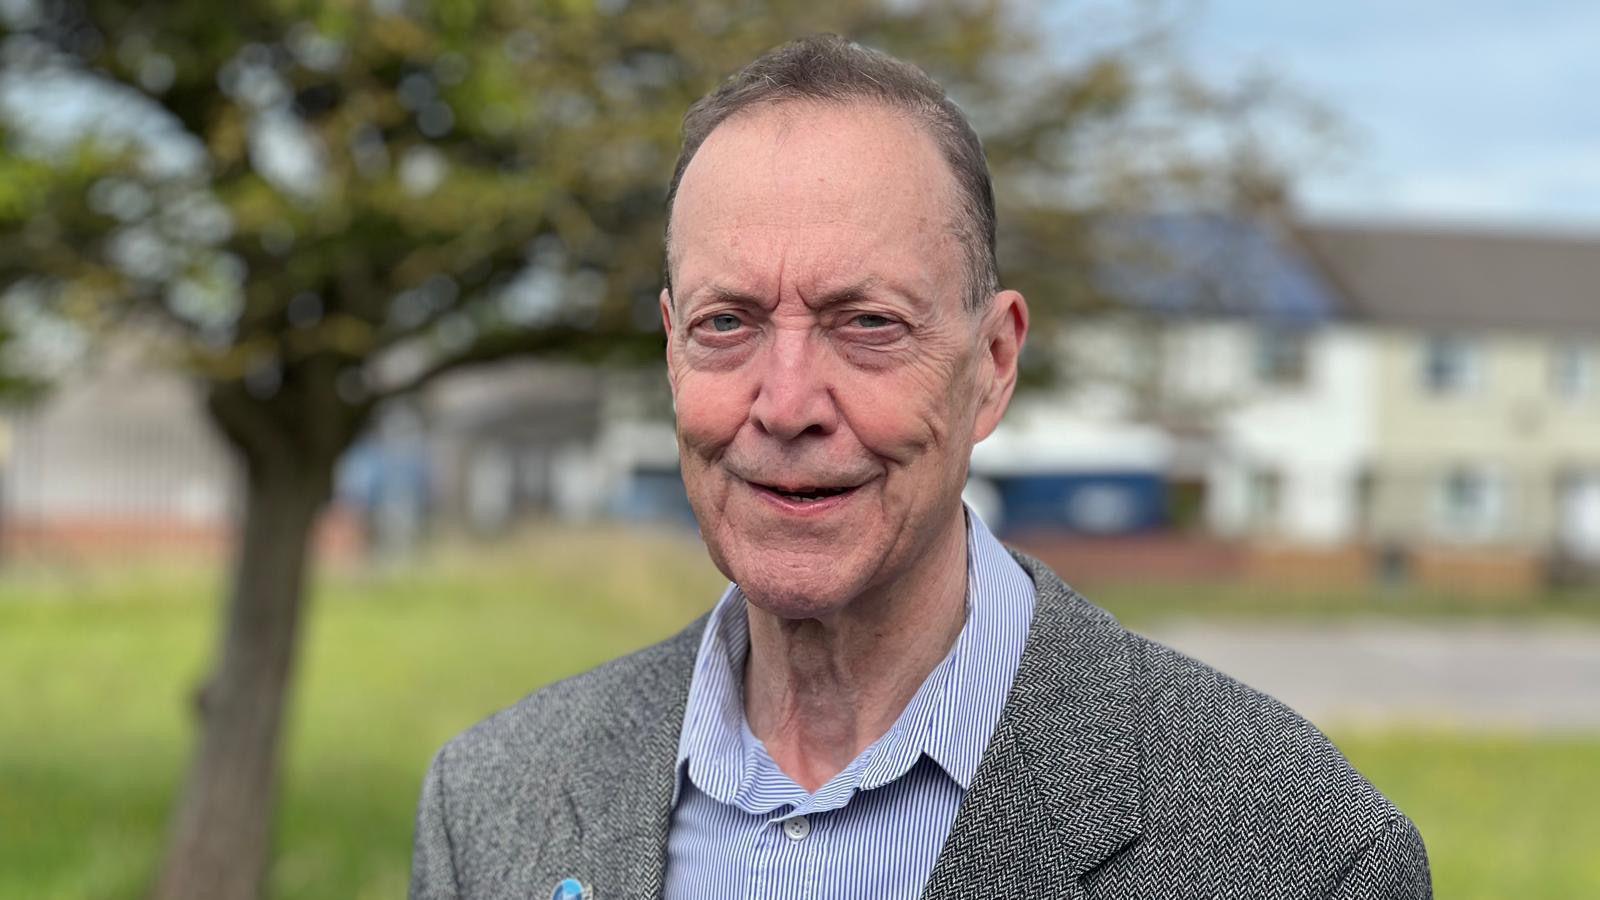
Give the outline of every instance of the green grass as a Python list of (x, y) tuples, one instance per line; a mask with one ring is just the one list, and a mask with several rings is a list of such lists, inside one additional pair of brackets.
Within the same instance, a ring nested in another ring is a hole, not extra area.
[(1351, 761), (1416, 822), (1429, 849), (1438, 898), (1543, 898), (1567, 900), (1600, 897), (1600, 736), (1555, 738), (1524, 735), (1468, 736), (1439, 733), (1385, 734), (1336, 732), (1333, 737)]
[[(275, 898), (371, 898), (404, 896), (416, 788), (432, 751), (452, 734), (539, 685), (662, 637), (708, 606), (722, 586), (698, 545), (673, 536), (544, 531), (485, 553), (441, 553), (422, 566), (379, 572), (341, 572), (319, 578), (296, 689), (271, 885)], [(0, 582), (0, 898), (131, 898), (139, 896), (159, 853), (172, 794), (189, 749), (188, 694), (207, 663), (219, 585), (216, 573), (169, 568), (13, 573)], [(1600, 893), (1600, 736), (1558, 739), (1519, 735), (1334, 732), (1357, 765), (1417, 820), (1432, 853), (1439, 896), (1459, 898), (1570, 898)], [(1110, 604), (1139, 619), (1198, 604), (1168, 595), (1113, 591)], [(1250, 603), (1208, 599), (1234, 611)]]

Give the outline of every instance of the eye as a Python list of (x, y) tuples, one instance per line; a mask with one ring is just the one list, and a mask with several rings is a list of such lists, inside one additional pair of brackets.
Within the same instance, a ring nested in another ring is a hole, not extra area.
[(895, 323), (892, 320), (885, 316), (874, 314), (863, 314), (855, 317), (852, 321), (855, 324), (864, 328), (875, 329), (886, 327)]
[(731, 314), (719, 314), (707, 320), (713, 330), (719, 332), (729, 332), (735, 330), (740, 327), (742, 323), (738, 316)]

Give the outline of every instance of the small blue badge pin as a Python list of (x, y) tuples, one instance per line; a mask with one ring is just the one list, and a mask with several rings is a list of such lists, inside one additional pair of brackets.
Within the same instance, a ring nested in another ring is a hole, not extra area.
[(552, 895), (552, 900), (592, 900), (592, 895), (589, 888), (574, 878), (566, 878), (556, 885)]

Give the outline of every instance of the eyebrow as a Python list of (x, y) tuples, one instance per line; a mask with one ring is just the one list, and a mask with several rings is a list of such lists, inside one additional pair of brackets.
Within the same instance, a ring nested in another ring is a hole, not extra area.
[(706, 302), (726, 302), (746, 304), (762, 305), (761, 299), (756, 295), (740, 290), (716, 284), (712, 284), (695, 291), (689, 298), (691, 302), (701, 301)]
[(823, 293), (814, 303), (808, 302), (807, 305), (816, 308), (825, 308), (832, 305), (860, 300), (882, 285), (884, 280), (879, 275), (870, 275), (851, 285)]
[[(827, 291), (816, 297), (806, 299), (806, 305), (814, 309), (822, 309), (833, 305), (861, 300), (885, 284), (885, 280), (879, 275), (870, 275), (850, 285)], [(723, 302), (764, 306), (765, 302), (759, 297), (748, 292), (716, 284), (711, 284), (697, 289), (686, 298), (686, 304), (706, 302)], [(919, 306), (926, 304), (923, 299), (915, 295), (890, 288), (892, 292)]]
[(808, 305), (820, 309), (836, 304), (860, 300), (872, 293), (880, 290), (906, 301), (916, 310), (924, 311), (931, 307), (931, 302), (928, 298), (890, 283), (880, 275), (870, 275), (851, 285), (824, 293)]

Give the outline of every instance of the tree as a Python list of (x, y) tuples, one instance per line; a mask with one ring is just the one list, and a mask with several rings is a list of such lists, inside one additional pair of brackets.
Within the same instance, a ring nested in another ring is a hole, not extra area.
[[(1145, 8), (1062, 63), (1018, 11), (997, 0), (766, 0), (731, 4), (709, 0), (382, 0), (329, 3), (289, 0), (132, 4), (119, 0), (41, 0), (8, 5), (0, 67), (8, 124), (0, 136), (0, 290), (29, 290), (93, 333), (138, 329), (194, 379), (211, 418), (243, 463), (244, 495), (235, 562), (214, 670), (198, 694), (200, 740), (176, 811), (157, 896), (233, 900), (256, 897), (266, 871), (279, 742), (307, 579), (309, 531), (330, 497), (335, 464), (380, 407), (462, 367), (531, 353), (624, 362), (656, 353), (663, 189), (676, 149), (678, 119), (690, 101), (758, 52), (802, 32), (834, 30), (924, 64), (977, 114), (1006, 205), (1002, 263), (1028, 292), (1043, 327), (1065, 310), (1101, 302), (1087, 269), (1094, 250), (1088, 223), (1136, 185), (1234, 194), (1238, 146), (1197, 158), (1170, 123), (1228, 122), (1236, 95), (1206, 91), (1166, 65), (1160, 9)], [(61, 97), (105, 114), (66, 126), (28, 122)]]

